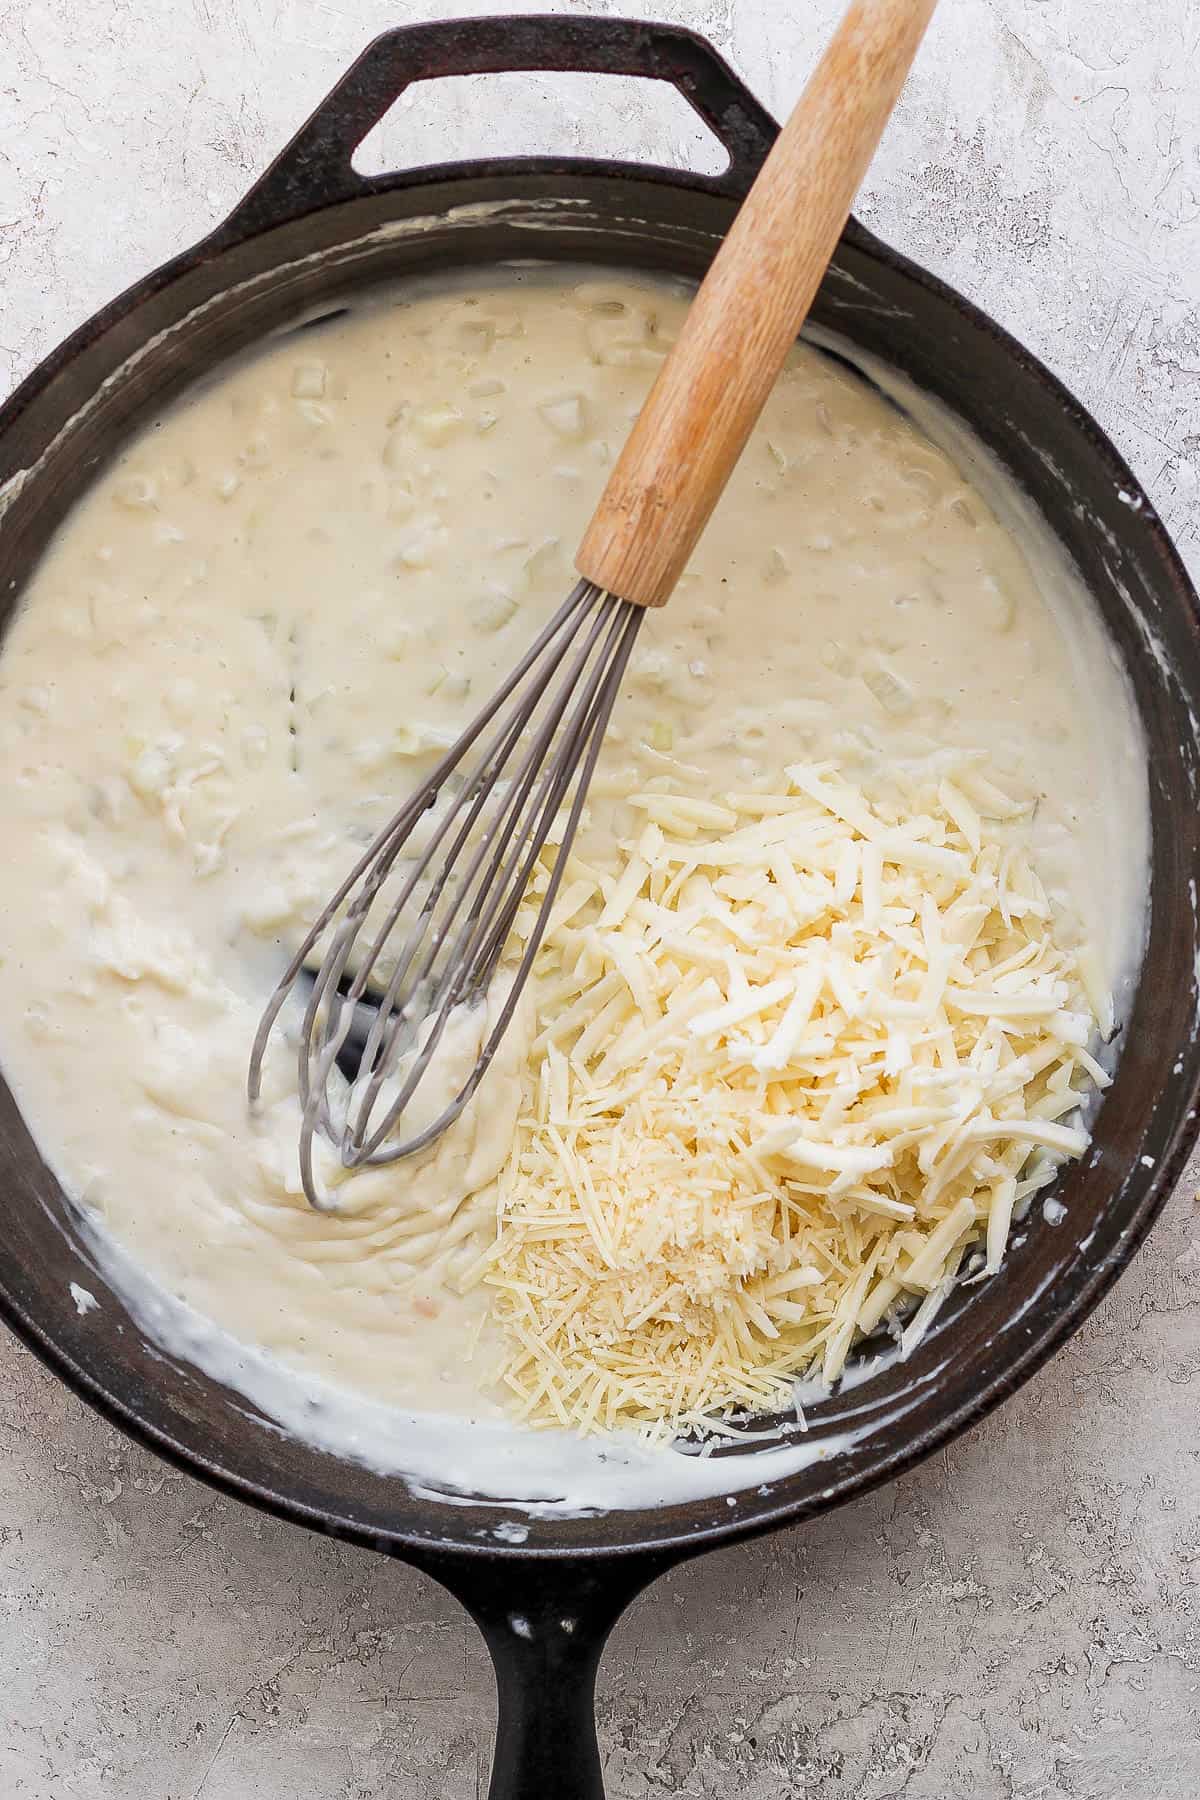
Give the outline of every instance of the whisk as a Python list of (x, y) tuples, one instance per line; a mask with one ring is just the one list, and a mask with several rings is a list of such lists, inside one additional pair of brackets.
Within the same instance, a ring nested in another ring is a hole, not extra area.
[[(300, 1172), (306, 1199), (320, 1211), (337, 1207), (317, 1179), (313, 1150), (318, 1133), (332, 1144), (344, 1169), (395, 1162), (431, 1145), (464, 1110), (479, 1086), (510, 1023), (551, 915), (591, 778), (644, 612), (669, 598), (750, 434), (808, 310), (937, 0), (855, 0), (750, 191), (686, 315), (582, 539), (575, 565), (582, 578), (495, 695), (371, 844), (315, 920), (265, 1009), (254, 1040), (247, 1087), (252, 1105), (259, 1100), (267, 1044), (289, 996), (312, 975), (299, 1032)], [(460, 1008), (482, 1008), (541, 853), (552, 832), (559, 852), (500, 1006), (477, 1018), (479, 1047), (465, 1080), (430, 1120), (411, 1117), (416, 1097)], [(330, 1090), (335, 1065), (346, 1078)]]

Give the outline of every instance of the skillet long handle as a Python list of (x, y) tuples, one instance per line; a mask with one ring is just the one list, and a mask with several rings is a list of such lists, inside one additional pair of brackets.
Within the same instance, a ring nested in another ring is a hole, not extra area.
[(668, 1567), (694, 1552), (635, 1550), (601, 1559), (575, 1553), (538, 1557), (520, 1552), (466, 1559), (431, 1550), (407, 1557), (446, 1586), (471, 1614), (486, 1640), (496, 1675), (498, 1710), (496, 1743), (488, 1800), (605, 1800), (594, 1714), (596, 1673), (611, 1629), (636, 1595)]
[[(570, 1613), (535, 1611), (515, 1616), (530, 1635), (524, 1638), (510, 1623), (484, 1633), (492, 1656), (497, 1686), (497, 1730), (488, 1800), (605, 1800), (594, 1710), (595, 1679), (609, 1629), (583, 1628)], [(573, 1620), (570, 1632), (564, 1621)]]
[(577, 553), (577, 571), (595, 584), (642, 606), (662, 606), (678, 581), (806, 316), (937, 0), (854, 0), (765, 163), (716, 256), (615, 466)]

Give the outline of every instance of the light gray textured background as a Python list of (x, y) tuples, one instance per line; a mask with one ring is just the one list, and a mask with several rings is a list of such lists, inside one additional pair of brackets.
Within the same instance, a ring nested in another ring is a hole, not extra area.
[[(601, 1676), (601, 1717), (612, 1800), (675, 1795), (800, 1800), (1189, 1800), (1200, 1791), (1200, 1502), (1196, 1418), (1200, 1381), (1200, 1225), (1193, 1168), (1133, 1270), (1076, 1340), (999, 1415), (902, 1483), (810, 1527), (715, 1555), (659, 1583), (619, 1627)], [(0, 1358), (0, 1795), (38, 1800), (473, 1800), (485, 1785), (494, 1707), (483, 1651), (457, 1605), (405, 1568), (292, 1531), (224, 1501), (122, 1441), (5, 1338)], [(1200, 15), (1195, 0), (945, 0), (860, 208), (875, 229), (975, 297), (1080, 393), (1127, 454), (1200, 575)], [(0, 392), (105, 299), (215, 223), (366, 40), (390, 23), (492, 7), (379, 0), (0, 0)], [(479, 151), (576, 147), (681, 161), (706, 152), (689, 114), (619, 85), (523, 78), (476, 91), (422, 90), (386, 125), (381, 153), (397, 164)], [(776, 112), (787, 110), (839, 8), (839, 0), (646, 0), (647, 10), (704, 29)], [(615, 13), (636, 3), (554, 6), (535, 9)]]

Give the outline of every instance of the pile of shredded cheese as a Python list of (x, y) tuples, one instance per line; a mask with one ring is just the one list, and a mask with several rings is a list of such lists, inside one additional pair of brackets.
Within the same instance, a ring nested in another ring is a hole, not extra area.
[[(1111, 1002), (1090, 986), (1085, 957), (1063, 946), (1050, 903), (1009, 822), (1021, 811), (978, 775), (911, 784), (903, 801), (867, 797), (826, 765), (797, 765), (770, 791), (729, 794), (718, 803), (660, 790), (630, 795), (637, 826), (612, 877), (571, 856), (538, 962), (536, 1034), (514, 1150), (500, 1181), (497, 1236), (481, 1267), (509, 1347), (502, 1377), (526, 1421), (587, 1431), (633, 1424), (657, 1433), (716, 1428), (732, 1410), (790, 1407), (796, 1374), (837, 1378), (856, 1339), (888, 1322), (910, 1347), (926, 1328), (970, 1247), (979, 1243), (991, 1271), (1002, 1258), (1014, 1212), (1089, 1140), (1077, 1119), (1082, 1100), (1109, 1080), (1087, 1045), (1111, 1029)], [(527, 934), (556, 853), (547, 851), (518, 928)]]

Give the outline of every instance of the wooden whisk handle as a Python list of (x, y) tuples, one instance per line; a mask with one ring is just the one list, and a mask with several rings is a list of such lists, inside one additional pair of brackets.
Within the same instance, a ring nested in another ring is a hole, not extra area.
[(854, 0), (757, 178), (686, 315), (681, 333), (662, 366), (583, 537), (575, 563), (581, 575), (629, 601), (650, 607), (664, 604), (682, 574), (803, 323), (937, 0)]

